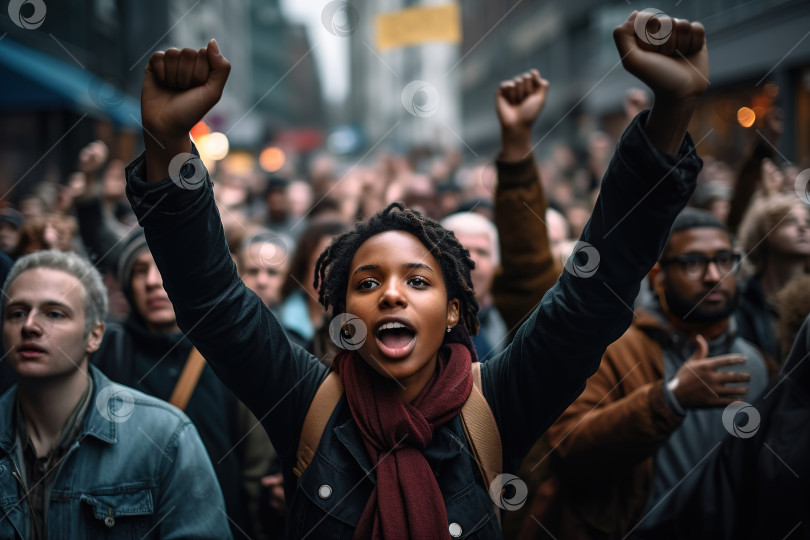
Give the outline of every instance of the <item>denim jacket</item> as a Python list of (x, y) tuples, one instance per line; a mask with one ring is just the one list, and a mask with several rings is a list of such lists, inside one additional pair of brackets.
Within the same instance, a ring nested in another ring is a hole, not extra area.
[[(93, 366), (89, 366), (93, 384), (93, 393), (81, 430), (65, 456), (57, 466), (55, 482), (49, 496), (47, 540), (93, 538), (137, 539), (146, 538), (198, 538), (223, 539), (232, 538), (225, 512), (224, 501), (210, 461), (194, 426), (184, 414), (169, 404), (127, 387), (112, 382)], [(19, 476), (23, 465), (17, 462), (15, 414), (16, 385), (0, 398), (0, 539), (30, 539), (30, 508)]]
[[(144, 157), (140, 156), (127, 167), (127, 194), (145, 233), (181, 327), (227, 386), (252, 410), (269, 434), (281, 460), (289, 509), (287, 534), (290, 538), (350, 539), (377, 478), (344, 397), (333, 412), (314, 458), (299, 481), (292, 471), (303, 422), (314, 394), (329, 370), (318, 359), (287, 339), (277, 319), (241, 281), (228, 250), (207, 172), (199, 159), (192, 160), (196, 189), (184, 189), (180, 178), (147, 184)], [(676, 157), (660, 153), (650, 142), (642, 128), (647, 113), (642, 113), (626, 131), (605, 176), (599, 200), (581, 239), (593, 247), (586, 261), (574, 260), (518, 331), (510, 346), (482, 366), (483, 393), (494, 414), (503, 443), (503, 471), (511, 474), (539, 436), (584, 389), (586, 379), (596, 371), (606, 347), (625, 332), (633, 317), (632, 305), (642, 280), (662, 251), (674, 218), (689, 200), (701, 162), (688, 135)], [(447, 511), (448, 530), (436, 532), (436, 537), (501, 538), (490, 497), (478, 474), (457, 416), (438, 430), (423, 453), (437, 479)], [(502, 509), (520, 503), (513, 500), (497, 500)]]

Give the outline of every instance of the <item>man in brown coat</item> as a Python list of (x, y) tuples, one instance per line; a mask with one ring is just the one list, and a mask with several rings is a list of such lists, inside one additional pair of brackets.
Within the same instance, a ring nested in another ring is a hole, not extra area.
[(740, 256), (733, 251), (728, 232), (720, 221), (706, 211), (686, 209), (677, 217), (660, 261), (649, 274), (656, 299), (647, 309), (637, 309), (635, 321), (625, 334), (608, 348), (597, 373), (588, 380), (586, 389), (548, 431), (553, 450), (554, 468), (560, 484), (555, 506), (542, 525), (561, 538), (623, 538), (658, 505), (665, 504), (668, 493), (710, 456), (729, 432), (723, 421), (724, 407), (742, 399), (755, 400), (769, 381), (766, 361), (756, 348), (736, 335), (732, 316), (739, 301), (735, 273)]

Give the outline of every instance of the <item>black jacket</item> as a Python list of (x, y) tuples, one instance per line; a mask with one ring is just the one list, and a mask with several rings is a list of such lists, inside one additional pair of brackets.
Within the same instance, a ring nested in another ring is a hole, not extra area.
[(776, 326), (778, 322), (778, 313), (768, 302), (762, 287), (761, 276), (756, 275), (749, 278), (741, 287), (741, 303), (735, 314), (738, 326), (738, 332), (740, 336), (761, 348), (774, 362), (780, 362), (782, 357), (780, 353), (780, 344), (777, 338)]
[[(289, 508), (287, 535), (293, 538), (350, 538), (375, 482), (374, 470), (344, 398), (333, 413), (314, 458), (298, 484), (292, 470), (303, 421), (315, 392), (329, 370), (319, 360), (288, 340), (275, 317), (241, 281), (228, 251), (208, 177), (196, 190), (181, 189), (170, 178), (154, 184), (146, 183), (143, 155), (127, 166), (128, 196), (142, 225), (182, 328), (211, 364), (217, 374), (263, 423), (282, 461)], [(630, 307), (638, 292), (640, 283), (659, 256), (673, 220), (691, 195), (701, 163), (688, 136), (677, 157), (658, 153), (643, 132), (644, 113), (626, 131), (607, 172), (600, 198), (581, 239), (595, 248), (595, 259), (577, 262), (572, 271), (566, 271), (519, 330), (508, 349), (482, 366), (483, 392), (496, 418), (503, 443), (504, 471), (515, 472), (521, 459), (541, 434), (582, 391), (587, 378), (596, 371), (605, 348), (628, 328), (634, 313)], [(477, 476), (458, 417), (436, 431), (424, 454), (443, 493), (449, 521), (460, 526), (465, 538), (499, 538), (500, 533), (488, 493)]]

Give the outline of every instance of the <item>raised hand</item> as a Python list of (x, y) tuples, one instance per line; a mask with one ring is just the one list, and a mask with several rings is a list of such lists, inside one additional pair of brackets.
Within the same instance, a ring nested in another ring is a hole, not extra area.
[(544, 107), (549, 84), (547, 80), (541, 78), (539, 73), (536, 69), (532, 70), (500, 84), (496, 94), (496, 109), (502, 129), (530, 129), (532, 125)]
[(79, 170), (86, 175), (91, 176), (96, 174), (106, 161), (109, 155), (109, 150), (105, 143), (100, 140), (95, 140), (88, 144), (80, 150), (79, 154), (78, 165)]
[(164, 52), (156, 52), (151, 57), (145, 71), (141, 100), (141, 109), (147, 158), (147, 175), (149, 181), (156, 181), (166, 177), (168, 164), (177, 153), (190, 151), (189, 131), (220, 99), (231, 68), (230, 64), (221, 53), (215, 40), (211, 40), (206, 49), (170, 49)]
[(634, 12), (625, 22), (614, 30), (613, 36), (625, 69), (647, 84), (654, 92), (657, 98), (682, 99), (692, 97), (697, 98), (706, 90), (708, 83), (708, 54), (705, 41), (705, 29), (701, 23), (671, 18), (667, 16), (654, 17), (648, 12)]
[(502, 131), (502, 147), (500, 158), (505, 161), (518, 161), (526, 158), (531, 151), (530, 138), (532, 125), (544, 107), (549, 84), (547, 80), (541, 78), (538, 70), (534, 69), (507, 81), (501, 83), (496, 93), (496, 110)]
[(747, 391), (746, 387), (728, 385), (730, 383), (748, 382), (751, 376), (745, 373), (723, 371), (719, 371), (719, 367), (742, 364), (746, 361), (744, 356), (737, 354), (732, 354), (707, 358), (708, 346), (703, 336), (697, 335), (697, 342), (698, 348), (692, 357), (682, 366), (673, 380), (668, 383), (678, 403), (685, 409), (726, 406), (733, 402), (741, 399)]
[(670, 154), (677, 154), (690, 119), (699, 98), (708, 86), (708, 52), (706, 47), (705, 28), (699, 23), (662, 16), (653, 16), (648, 12), (633, 12), (628, 19), (614, 30), (614, 40), (625, 69), (645, 83), (653, 90), (655, 97), (651, 113), (645, 126), (645, 131), (657, 148)]

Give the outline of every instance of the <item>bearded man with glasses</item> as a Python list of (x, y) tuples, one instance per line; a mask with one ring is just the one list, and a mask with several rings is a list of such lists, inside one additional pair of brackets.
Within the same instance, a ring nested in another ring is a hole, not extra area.
[[(586, 389), (548, 431), (554, 455), (551, 461), (560, 489), (543, 525), (560, 538), (621, 538), (649, 521), (652, 510), (666, 503), (668, 493), (700, 464), (736, 426), (724, 421), (724, 409), (736, 401), (754, 402), (766, 386), (775, 365), (754, 346), (737, 335), (733, 315), (739, 301), (736, 273), (741, 256), (735, 252), (726, 226), (710, 213), (687, 207), (676, 219), (661, 258), (648, 275), (655, 295), (652, 305), (638, 308), (631, 328), (607, 350), (597, 373), (588, 380)], [(736, 424), (746, 424), (746, 415), (737, 415)]]

